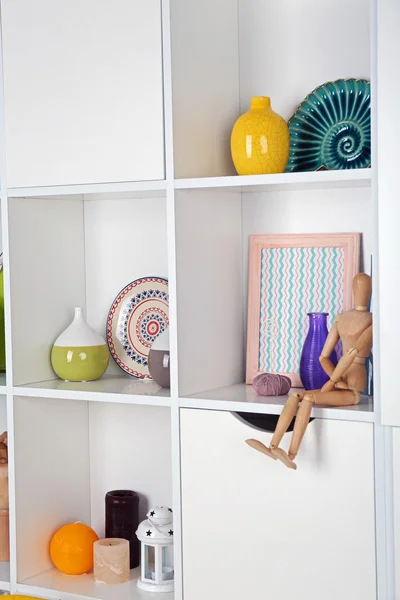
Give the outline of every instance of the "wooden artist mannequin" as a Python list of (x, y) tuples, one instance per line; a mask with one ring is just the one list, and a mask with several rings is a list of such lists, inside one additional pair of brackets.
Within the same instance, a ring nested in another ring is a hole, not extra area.
[[(320, 364), (330, 379), (320, 390), (311, 390), (290, 394), (279, 418), (269, 449), (257, 440), (247, 440), (248, 444), (272, 458), (281, 460), (286, 466), (293, 469), (297, 468), (293, 461), (297, 454), (311, 415), (313, 405), (344, 406), (360, 403), (360, 393), (364, 391), (367, 377), (364, 363), (372, 348), (372, 314), (367, 309), (371, 294), (371, 278), (365, 274), (359, 274), (353, 278), (353, 288), (355, 308), (337, 316), (328, 336), (320, 357)], [(278, 446), (279, 445), (297, 411), (297, 415), (288, 454)], [(343, 355), (335, 368), (329, 357), (340, 339), (342, 343)]]

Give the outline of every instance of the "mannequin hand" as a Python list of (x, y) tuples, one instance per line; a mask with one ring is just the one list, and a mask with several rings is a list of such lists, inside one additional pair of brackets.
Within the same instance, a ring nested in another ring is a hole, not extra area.
[(340, 380), (336, 383), (336, 389), (348, 390), (349, 388), (347, 384), (344, 381)]
[(0, 443), (4, 443), (4, 444), (8, 445), (8, 436), (7, 432), (3, 432), (0, 436)]

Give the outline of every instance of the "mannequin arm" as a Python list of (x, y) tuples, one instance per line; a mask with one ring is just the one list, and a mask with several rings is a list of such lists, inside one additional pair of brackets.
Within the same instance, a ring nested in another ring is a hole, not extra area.
[(340, 360), (330, 377), (330, 380), (322, 387), (321, 391), (329, 391), (334, 389), (336, 383), (338, 383), (343, 375), (351, 365), (360, 352), (365, 348), (370, 346), (372, 342), (372, 326), (370, 326), (362, 333), (356, 343)]
[(340, 338), (338, 331), (337, 321), (336, 319), (329, 333), (319, 358), (320, 363), (323, 369), (330, 378), (335, 369), (334, 365), (329, 358)]

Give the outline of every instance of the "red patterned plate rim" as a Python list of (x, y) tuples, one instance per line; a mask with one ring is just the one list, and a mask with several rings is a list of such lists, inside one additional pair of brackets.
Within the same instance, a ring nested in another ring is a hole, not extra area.
[(114, 345), (112, 329), (113, 321), (117, 309), (118, 309), (121, 302), (132, 289), (144, 283), (156, 283), (164, 285), (168, 288), (168, 280), (160, 277), (144, 277), (135, 280), (128, 284), (118, 293), (113, 302), (109, 311), (107, 319), (107, 342), (111, 355), (118, 366), (125, 372), (134, 377), (141, 379), (151, 379), (150, 375), (141, 373), (131, 368), (119, 357)]

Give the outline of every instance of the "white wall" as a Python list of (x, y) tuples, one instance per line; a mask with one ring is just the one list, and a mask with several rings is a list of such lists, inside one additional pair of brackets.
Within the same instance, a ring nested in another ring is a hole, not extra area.
[(243, 381), (244, 355), (242, 304), (242, 254), (241, 193), (221, 191), (179, 191), (176, 196), (178, 337), (179, 367), (179, 391), (182, 396)]
[(172, 491), (170, 411), (164, 408), (101, 403), (91, 403), (89, 407), (90, 471), (91, 523), (99, 536), (103, 538), (105, 531), (105, 492), (116, 489), (132, 489), (140, 495), (139, 512), (140, 520), (144, 519), (147, 511), (154, 505), (163, 505), (172, 506)]
[(13, 362), (13, 372), (14, 384), (18, 385), (56, 378), (50, 363), (51, 348), (56, 338), (71, 323), (73, 316), (73, 306), (85, 306), (84, 237), (83, 202), (81, 198), (17, 198), (9, 199), (9, 221)]
[(90, 525), (90, 510), (88, 414), (86, 402), (35, 398), (16, 397), (14, 414), (15, 422), (15, 466), (16, 488), (17, 540), (17, 576), (20, 581), (51, 568), (52, 564), (49, 553), (49, 546), (51, 538), (58, 528), (67, 523), (81, 521)]
[(230, 156), (230, 136), (232, 127), (239, 114), (239, 67), (238, 44), (238, 21), (237, 0), (170, 0), (171, 8), (173, 109), (174, 123), (174, 149), (175, 173), (177, 177), (195, 177), (224, 175), (235, 173)]
[[(85, 239), (86, 305), (88, 323), (106, 338), (106, 322), (109, 310), (116, 296), (128, 284), (139, 277), (154, 276), (168, 278), (166, 204), (165, 198), (130, 198), (125, 195), (123, 198), (103, 199), (95, 199), (85, 198), (84, 207)], [(121, 370), (112, 359), (108, 369), (109, 373), (122, 374)]]
[(370, 0), (303, 0), (280, 0), (276, 2), (264, 0), (239, 0), (240, 78), (240, 94), (241, 112), (248, 110), (250, 98), (255, 95), (270, 96), (273, 108), (286, 119), (290, 118), (298, 104), (316, 87), (326, 82), (341, 78), (370, 78)]

